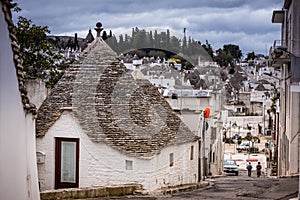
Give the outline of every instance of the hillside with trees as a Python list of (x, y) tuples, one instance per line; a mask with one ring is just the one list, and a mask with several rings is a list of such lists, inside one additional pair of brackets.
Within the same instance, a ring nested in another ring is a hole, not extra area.
[(201, 45), (201, 43), (189, 37), (188, 38), (184, 35), (182, 39), (172, 35), (168, 29), (164, 32), (158, 32), (157, 30), (148, 32), (144, 29), (140, 29), (136, 27), (132, 29), (132, 33), (130, 37), (128, 34), (123, 35), (119, 35), (118, 39), (113, 35), (112, 37), (108, 37), (106, 41), (111, 47), (115, 51), (119, 54), (121, 53), (125, 54), (130, 52), (136, 54), (140, 57), (147, 55), (147, 56), (164, 57), (173, 56), (177, 56), (196, 64), (200, 55), (202, 61), (213, 61), (212, 54), (208, 53), (213, 51), (209, 44), (205, 44)]
[(228, 44), (224, 45), (222, 49), (221, 48), (214, 52), (212, 45), (206, 40), (203, 44), (201, 42), (194, 39), (190, 37), (187, 38), (185, 34), (182, 39), (172, 35), (168, 29), (164, 32), (158, 32), (157, 30), (148, 32), (143, 29), (136, 28), (132, 28), (132, 32), (131, 36), (127, 34), (123, 35), (119, 35), (118, 40), (115, 35), (110, 35), (106, 40), (110, 47), (119, 54), (122, 53), (127, 53), (129, 52), (138, 55), (139, 57), (148, 56), (154, 56), (167, 57), (171, 56), (175, 57), (177, 56), (189, 61), (195, 66), (200, 56), (201, 61), (212, 61), (217, 62), (220, 66), (227, 67), (234, 67), (234, 63), (242, 58), (242, 53), (238, 45)]

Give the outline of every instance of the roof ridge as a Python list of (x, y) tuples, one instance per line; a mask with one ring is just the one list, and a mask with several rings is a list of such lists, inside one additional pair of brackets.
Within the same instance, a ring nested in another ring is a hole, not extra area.
[(16, 35), (16, 30), (12, 20), (11, 7), (12, 9), (14, 5), (12, 4), (10, 0), (2, 0), (2, 9), (4, 13), (5, 19), (6, 22), (8, 26), (9, 36), (11, 40), (11, 45), (13, 53), (13, 59), (16, 70), (16, 73), (18, 81), (18, 85), (21, 96), (23, 107), (23, 108), (27, 113), (31, 113), (36, 116), (36, 106), (32, 103), (30, 101), (27, 95), (27, 90), (26, 88), (24, 79), (25, 79), (22, 62), (23, 62), (21, 57), (20, 56), (19, 47)]

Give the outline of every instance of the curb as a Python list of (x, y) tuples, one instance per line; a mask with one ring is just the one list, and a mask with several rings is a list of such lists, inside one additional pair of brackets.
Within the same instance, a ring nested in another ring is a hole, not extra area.
[(163, 188), (159, 191), (164, 195), (171, 194), (182, 192), (189, 191), (201, 188), (204, 188), (212, 184), (211, 183), (210, 181), (201, 181), (201, 182), (193, 184), (189, 184), (177, 186), (171, 187)]

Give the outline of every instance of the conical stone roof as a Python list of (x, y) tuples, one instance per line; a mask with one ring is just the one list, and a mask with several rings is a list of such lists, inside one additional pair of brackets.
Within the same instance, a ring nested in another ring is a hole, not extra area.
[(43, 136), (61, 115), (65, 109), (72, 110), (76, 119), (84, 131), (90, 138), (93, 142), (104, 142), (122, 152), (131, 156), (142, 157), (149, 157), (159, 153), (162, 149), (169, 145), (176, 145), (197, 140), (197, 138), (180, 119), (173, 111), (169, 105), (154, 86), (146, 79), (138, 78), (133, 76), (134, 72), (127, 69), (117, 59), (117, 54), (103, 41), (101, 37), (97, 37), (84, 51), (80, 62), (74, 64), (66, 71), (64, 75), (43, 103), (39, 109), (36, 121), (36, 132), (37, 136)]

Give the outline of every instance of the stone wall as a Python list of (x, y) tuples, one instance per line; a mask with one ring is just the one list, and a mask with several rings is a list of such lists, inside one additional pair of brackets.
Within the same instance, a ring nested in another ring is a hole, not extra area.
[(46, 200), (67, 199), (81, 199), (92, 198), (107, 197), (118, 196), (131, 195), (138, 191), (142, 189), (141, 185), (135, 184), (128, 184), (124, 185), (113, 186), (103, 187), (83, 188), (77, 189), (79, 188), (61, 189), (57, 190), (45, 191), (40, 193), (41, 200)]

